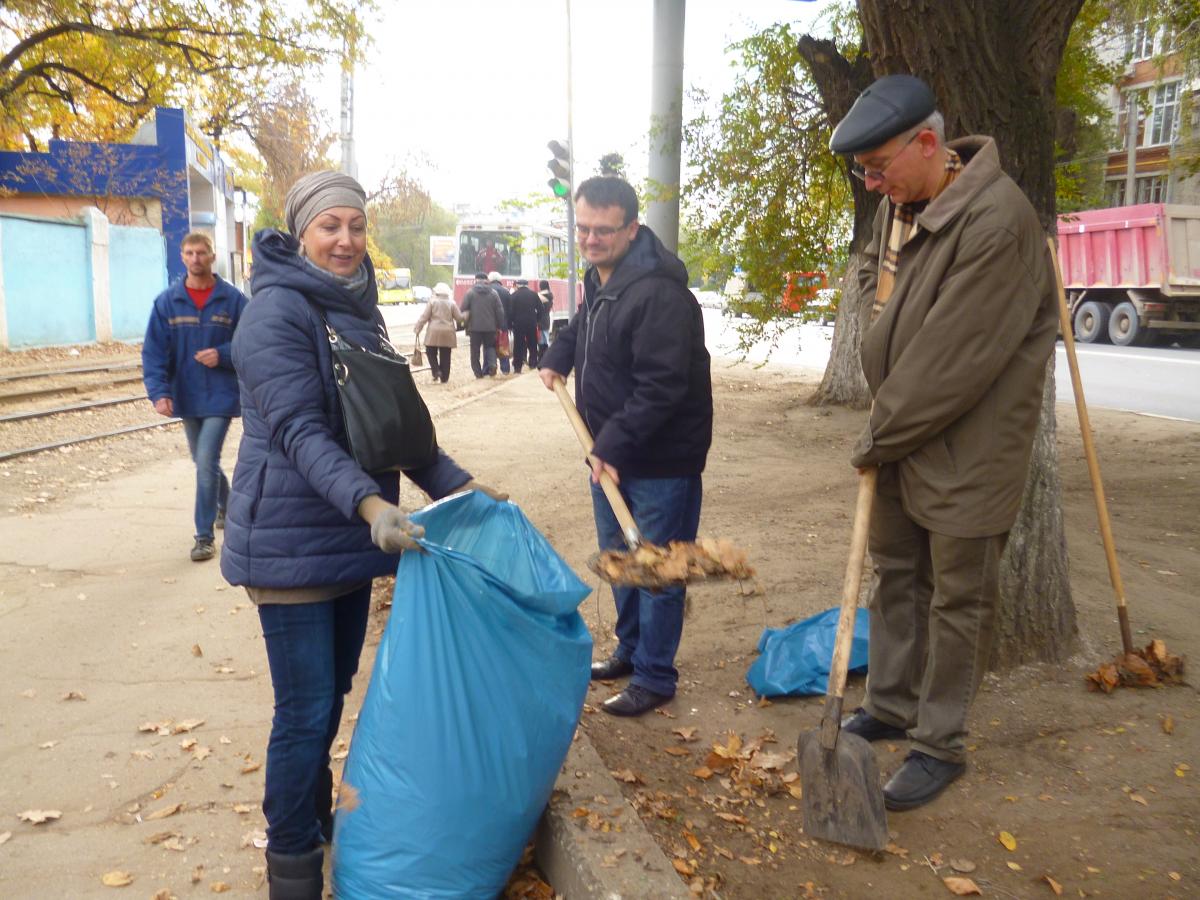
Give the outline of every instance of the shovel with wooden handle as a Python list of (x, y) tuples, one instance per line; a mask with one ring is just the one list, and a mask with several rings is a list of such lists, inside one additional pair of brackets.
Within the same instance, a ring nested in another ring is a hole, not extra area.
[[(630, 550), (635, 550), (642, 545), (643, 539), (629, 508), (620, 492), (618, 485), (606, 471), (602, 470), (600, 476), (600, 484), (609, 502), (621, 528), (623, 536)], [(592, 455), (593, 439), (589, 429), (581, 417), (562, 380), (554, 379), (554, 391), (565, 411), (590, 462), (594, 459)]]
[(1115, 550), (1115, 546), (1093, 438), (1076, 355), (1072, 326), (1054, 238), (1047, 238), (1058, 294), (1060, 324), (1067, 358), (1085, 455), (1094, 495), (1101, 535), (1111, 582), (1116, 598), (1118, 619), (1124, 653), (1133, 655), (1134, 651), (1125, 593)]
[(877, 761), (870, 744), (859, 735), (841, 732), (842, 707), (872, 504), (878, 471), (872, 466), (860, 475), (850, 551), (844, 579), (840, 614), (828, 682), (824, 712), (820, 728), (800, 733), (798, 744), (798, 766), (801, 778), (804, 831), (808, 835), (828, 841), (871, 850), (882, 850), (888, 842), (886, 814)]

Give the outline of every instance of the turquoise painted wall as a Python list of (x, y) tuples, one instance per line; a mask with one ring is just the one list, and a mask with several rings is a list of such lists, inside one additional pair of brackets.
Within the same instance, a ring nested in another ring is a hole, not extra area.
[(109, 228), (109, 257), (111, 318), (114, 340), (139, 340), (143, 338), (154, 299), (167, 285), (167, 272), (163, 236), (154, 228), (115, 226)]
[(0, 262), (3, 266), (6, 317), (9, 348), (92, 342), (96, 338), (90, 281), (90, 248), (85, 227), (81, 224), (38, 221), (5, 216), (0, 218)]

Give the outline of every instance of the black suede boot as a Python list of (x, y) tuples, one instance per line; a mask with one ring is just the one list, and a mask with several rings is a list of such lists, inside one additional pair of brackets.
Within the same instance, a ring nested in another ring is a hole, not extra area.
[(323, 878), (324, 851), (322, 846), (303, 854), (283, 854), (266, 851), (270, 900), (322, 900), (324, 883)]
[(332, 797), (333, 783), (333, 774), (329, 768), (325, 767), (318, 775), (315, 799), (315, 808), (317, 819), (320, 824), (323, 842), (330, 843), (333, 835), (333, 801)]

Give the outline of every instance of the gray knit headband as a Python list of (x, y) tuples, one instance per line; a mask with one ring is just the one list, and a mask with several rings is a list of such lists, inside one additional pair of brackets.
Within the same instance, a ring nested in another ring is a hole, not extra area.
[(350, 207), (365, 212), (366, 195), (360, 184), (350, 176), (335, 171), (321, 171), (308, 174), (298, 179), (288, 192), (285, 202), (284, 213), (286, 227), (291, 234), (298, 238), (317, 215), (326, 210), (338, 207)]

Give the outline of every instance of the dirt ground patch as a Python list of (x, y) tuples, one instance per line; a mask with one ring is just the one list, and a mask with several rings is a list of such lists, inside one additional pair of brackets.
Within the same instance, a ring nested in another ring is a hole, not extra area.
[[(1033, 667), (988, 679), (972, 712), (969, 773), (930, 807), (890, 817), (893, 851), (873, 857), (805, 839), (797, 799), (770, 778), (765, 788), (719, 773), (706, 780), (694, 776), (714, 743), (765, 738), (769, 753), (794, 752), (796, 736), (820, 719), (820, 698), (758, 702), (744, 682), (760, 633), (837, 604), (856, 484), (846, 459), (864, 414), (806, 406), (815, 377), (779, 367), (758, 368), (714, 362), (716, 433), (705, 482), (702, 533), (733, 538), (750, 551), (762, 592), (745, 595), (735, 583), (695, 587), (679, 657), (680, 695), (660, 713), (630, 723), (594, 711), (615, 686), (593, 685), (582, 725), (609, 768), (630, 777), (625, 794), (689, 881), (720, 898), (947, 896), (942, 880), (957, 862), (989, 897), (1054, 897), (1050, 877), (1069, 896), (1181, 898), (1199, 893), (1200, 711), (1193, 686), (1101, 696), (1084, 690), (1083, 675), (1120, 646), (1116, 621), (1073, 410), (1059, 407), (1060, 451), (1072, 576), (1082, 641), (1068, 665)], [(125, 863), (184, 896), (208, 888), (187, 878), (200, 862), (242, 896), (263, 895), (260, 854), (242, 840), (262, 824), (257, 805), (260, 771), (241, 775), (244, 755), (260, 760), (270, 716), (270, 687), (253, 612), (209, 570), (188, 563), (190, 486), (183, 438), (177, 427), (0, 464), (0, 508), (30, 536), (31, 546), (5, 546), (1, 563), (10, 588), (0, 592), (4, 738), (0, 811), (14, 837), (0, 848), (0, 874), (58, 870), (77, 896), (107, 896), (98, 875)], [(596, 544), (585, 475), (574, 436), (552, 396), (532, 376), (476, 382), (460, 352), (451, 385), (425, 388), (443, 446), (481, 480), (505, 489), (596, 592), (582, 607), (601, 657), (611, 651), (614, 614), (609, 593), (584, 567)], [(1200, 649), (1195, 587), (1200, 578), (1200, 426), (1117, 413), (1092, 412), (1136, 639), (1160, 638), (1193, 661)], [(120, 490), (146, 494), (146, 525), (126, 522), (117, 558), (80, 562), (76, 573), (33, 567), (33, 542), (98, 489)], [(213, 758), (202, 762), (177, 761), (179, 736), (153, 744), (134, 728), (167, 702), (207, 721)], [(112, 608), (125, 603), (138, 650), (109, 650), (102, 642), (106, 622), (80, 619), (100, 597), (72, 606), (76, 578), (108, 578)], [(184, 835), (187, 853), (141, 843), (153, 824), (132, 825), (124, 811), (138, 799), (148, 807), (184, 797), (188, 808), (166, 824)], [(339, 738), (348, 741), (386, 613), (379, 614)], [(40, 827), (17, 821), (15, 814), (34, 804), (60, 804), (64, 822)], [(884, 777), (899, 765), (907, 744), (877, 746)], [(5, 896), (51, 896), (30, 881), (8, 881)], [(49, 580), (58, 582), (63, 599), (36, 605)], [(197, 624), (203, 623), (204, 658), (192, 658)], [(68, 688), (87, 692), (87, 703), (60, 702)], [(116, 763), (152, 746), (159, 758)], [(231, 467), (239, 434), (235, 427), (225, 448)], [(848, 707), (862, 696), (860, 679), (851, 682)], [(410, 486), (403, 502), (420, 506), (424, 497)], [(1013, 851), (1000, 844), (1001, 831), (1016, 838)], [(37, 749), (48, 738), (63, 740), (56, 750)], [(76, 838), (83, 850), (62, 852)]]

